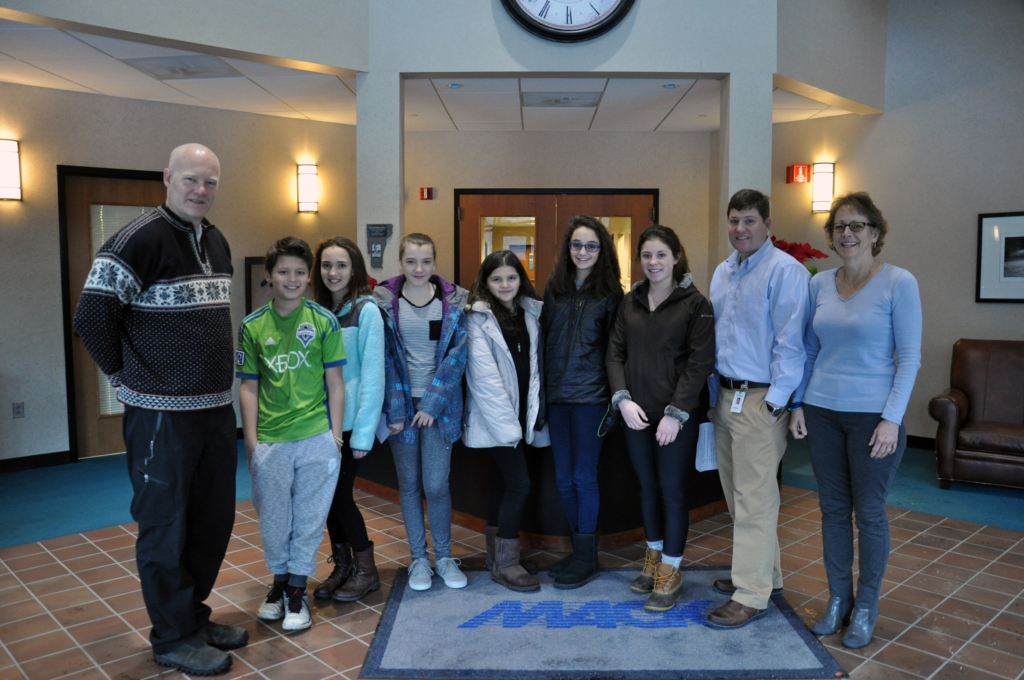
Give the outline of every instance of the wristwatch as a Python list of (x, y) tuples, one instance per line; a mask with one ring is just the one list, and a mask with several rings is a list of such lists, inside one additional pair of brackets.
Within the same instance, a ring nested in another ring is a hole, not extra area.
[(786, 411), (785, 406), (781, 406), (776, 408), (772, 408), (766, 401), (765, 406), (773, 417), (781, 417)]

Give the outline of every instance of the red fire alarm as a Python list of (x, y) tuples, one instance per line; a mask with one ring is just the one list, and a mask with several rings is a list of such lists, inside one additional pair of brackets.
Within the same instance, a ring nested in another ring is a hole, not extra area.
[(787, 167), (786, 172), (786, 183), (806, 183), (810, 182), (811, 167), (809, 164), (805, 165), (801, 164), (796, 164)]
[(434, 189), (430, 187), (421, 187), (420, 192), (420, 196), (421, 200), (434, 200)]

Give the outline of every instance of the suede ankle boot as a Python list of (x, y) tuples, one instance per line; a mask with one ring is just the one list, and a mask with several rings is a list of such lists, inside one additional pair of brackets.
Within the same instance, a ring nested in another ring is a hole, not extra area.
[(495, 556), (491, 574), (492, 580), (512, 590), (524, 592), (540, 590), (540, 583), (519, 564), (520, 544), (520, 539), (504, 539), (495, 535)]
[(598, 562), (598, 544), (599, 534), (581, 534), (574, 531), (572, 535), (573, 552), (571, 563), (554, 579), (554, 587), (561, 589), (571, 589), (580, 587), (597, 578), (599, 569)]
[(334, 568), (330, 576), (319, 585), (314, 591), (314, 598), (319, 599), (330, 598), (338, 588), (342, 586), (349, 578), (353, 571), (351, 546), (347, 543), (332, 543), (333, 554), (326, 561), (334, 563)]
[[(494, 540), (498, 531), (497, 527), (489, 525), (485, 527), (485, 534), (486, 550), (485, 567), (488, 571), (492, 570), (494, 562), (495, 547)], [(531, 560), (520, 558), (520, 566), (531, 575), (535, 574), (540, 570), (540, 566)]]
[(644, 566), (641, 575), (632, 581), (629, 588), (634, 592), (642, 594), (648, 594), (653, 591), (654, 583), (654, 576), (658, 567), (661, 562), (661, 551), (648, 548), (646, 552)]
[(343, 586), (334, 593), (333, 599), (342, 602), (355, 602), (369, 593), (377, 590), (380, 586), (380, 581), (374, 558), (374, 544), (370, 542), (369, 547), (362, 551), (354, 553), (355, 571)]

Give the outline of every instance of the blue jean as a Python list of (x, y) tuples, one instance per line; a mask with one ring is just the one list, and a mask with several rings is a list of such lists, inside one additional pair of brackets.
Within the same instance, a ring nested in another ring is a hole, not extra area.
[(549, 428), (555, 466), (556, 480), (570, 526), (579, 533), (590, 534), (596, 533), (599, 507), (598, 462), (603, 440), (596, 435), (607, 411), (607, 405), (548, 404)]
[[(452, 507), (449, 486), (451, 447), (445, 443), (435, 422), (430, 428), (417, 428), (416, 442), (404, 443), (389, 439), (399, 482), (400, 501), (412, 559), (427, 558), (426, 531), (422, 506), (422, 498), (425, 492), (427, 503), (427, 511), (430, 521), (435, 559), (450, 557)], [(418, 409), (419, 399), (414, 399), (414, 409)]]
[(890, 535), (886, 504), (889, 488), (906, 448), (906, 429), (901, 423), (895, 452), (883, 458), (871, 458), (868, 442), (881, 420), (881, 414), (841, 412), (806, 404), (805, 413), (811, 462), (819, 490), (819, 500), (821, 509), (824, 561), (831, 596), (845, 598), (853, 595), (853, 516), (858, 526), (859, 572), (855, 605), (868, 610), (877, 606), (880, 586), (886, 567), (890, 549)]

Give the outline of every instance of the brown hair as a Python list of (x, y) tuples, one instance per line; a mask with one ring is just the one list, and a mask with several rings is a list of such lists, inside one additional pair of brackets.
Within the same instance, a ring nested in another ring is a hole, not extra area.
[(732, 210), (741, 211), (756, 208), (762, 220), (767, 220), (770, 216), (770, 202), (769, 197), (760, 191), (752, 189), (743, 189), (738, 191), (731, 197), (727, 207), (727, 216)]
[(570, 246), (574, 232), (580, 228), (586, 228), (595, 232), (601, 247), (592, 272), (585, 280), (580, 288), (580, 292), (587, 292), (599, 299), (615, 293), (621, 293), (621, 273), (613, 239), (603, 224), (596, 218), (586, 215), (577, 215), (570, 221), (570, 228), (566, 231), (560, 247), (556, 265), (547, 283), (547, 290), (557, 297), (571, 296), (575, 291), (576, 267), (571, 257)]
[(436, 246), (430, 236), (420, 233), (409, 233), (400, 241), (399, 250), (399, 260), (403, 259), (405, 250), (407, 245), (416, 245), (420, 246), (429, 245), (432, 249), (434, 259), (436, 260), (437, 256)]
[(283, 256), (292, 256), (297, 257), (303, 260), (308, 268), (312, 268), (313, 262), (313, 255), (308, 243), (301, 239), (289, 236), (278, 240), (267, 250), (264, 260), (264, 268), (267, 273), (272, 272), (279, 258)]
[(651, 225), (639, 236), (637, 247), (637, 257), (639, 261), (644, 243), (650, 240), (660, 240), (668, 246), (674, 257), (680, 258), (678, 262), (674, 265), (672, 275), (674, 283), (678, 284), (689, 271), (688, 260), (684, 249), (675, 231), (668, 227), (661, 225)]
[(833, 228), (838, 210), (844, 207), (848, 207), (853, 211), (864, 215), (870, 228), (877, 234), (877, 240), (872, 246), (872, 255), (876, 256), (881, 252), (888, 229), (887, 221), (868, 193), (864, 192), (856, 192), (837, 197), (832, 203), (828, 217), (824, 226), (828, 247), (835, 251), (833, 240)]
[(333, 237), (319, 243), (315, 250), (314, 264), (312, 270), (312, 285), (314, 301), (330, 310), (335, 307), (331, 291), (327, 288), (322, 276), (322, 252), (329, 247), (338, 247), (343, 249), (348, 253), (351, 264), (351, 275), (346, 294), (339, 307), (371, 293), (365, 261), (357, 245), (349, 239), (342, 237)]
[(482, 262), (475, 280), (471, 288), (467, 305), (471, 305), (479, 300), (489, 305), (491, 310), (495, 315), (502, 329), (510, 331), (517, 327), (512, 313), (498, 300), (491, 294), (487, 284), (488, 277), (498, 268), (505, 266), (511, 266), (515, 270), (520, 279), (520, 286), (516, 298), (527, 297), (534, 299), (540, 299), (528, 277), (525, 268), (517, 255), (509, 250), (499, 250), (491, 253)]

